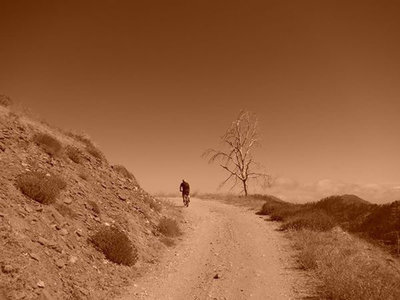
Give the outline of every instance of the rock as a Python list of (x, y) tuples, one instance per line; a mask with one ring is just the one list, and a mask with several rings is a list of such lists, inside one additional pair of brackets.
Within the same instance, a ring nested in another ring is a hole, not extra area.
[(43, 207), (39, 207), (37, 208), (36, 209), (37, 212), (42, 212), (43, 211)]
[(122, 199), (120, 200), (126, 201), (129, 197), (129, 196), (123, 193), (119, 193), (118, 195), (119, 199)]
[(62, 268), (66, 265), (65, 264), (64, 260), (60, 259), (57, 259), (55, 263), (58, 268)]
[(212, 278), (216, 279), (220, 279), (220, 277), (218, 273)]
[(65, 236), (68, 235), (68, 231), (67, 230), (63, 228), (63, 230), (62, 228), (59, 232), (61, 236)]
[(72, 203), (72, 199), (70, 198), (66, 198), (65, 200), (64, 198), (64, 203), (68, 205)]
[(37, 286), (40, 288), (44, 288), (45, 287), (45, 283), (41, 280), (40, 279), (37, 283)]
[(49, 245), (49, 241), (46, 239), (42, 237), (39, 237), (37, 241), (39, 243), (42, 245), (46, 246)]
[(83, 233), (81, 229), (78, 229), (74, 232), (80, 237), (84, 236), (83, 235)]
[(3, 153), (6, 149), (5, 146), (2, 144), (0, 144), (0, 149)]
[(14, 269), (11, 265), (3, 265), (2, 268), (3, 273), (7, 273), (5, 274), (11, 273), (15, 270)]
[(101, 186), (106, 189), (107, 187), (108, 186), (104, 183), (102, 183)]
[(29, 256), (33, 259), (37, 261), (39, 261), (39, 256), (37, 254), (33, 253), (29, 253)]
[(69, 263), (74, 264), (77, 262), (78, 258), (75, 256), (71, 256), (69, 259)]

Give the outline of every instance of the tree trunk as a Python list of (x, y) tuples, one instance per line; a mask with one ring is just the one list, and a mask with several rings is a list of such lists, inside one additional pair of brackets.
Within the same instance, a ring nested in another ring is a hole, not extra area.
[(248, 196), (247, 185), (247, 184), (246, 180), (241, 181), (243, 182), (243, 188), (245, 196), (246, 198)]

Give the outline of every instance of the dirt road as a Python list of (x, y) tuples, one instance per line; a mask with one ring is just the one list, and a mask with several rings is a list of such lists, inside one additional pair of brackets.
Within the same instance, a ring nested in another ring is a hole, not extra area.
[[(257, 216), (247, 208), (230, 205), (216, 201), (192, 199), (190, 207), (184, 211), (186, 230), (181, 242), (167, 253), (158, 264), (130, 288), (128, 294), (121, 299), (256, 299), (297, 299), (300, 294), (298, 287), (303, 285), (303, 280), (297, 271), (291, 265), (292, 259), (288, 243), (280, 232), (275, 231), (277, 225), (271, 222), (267, 222), (261, 217)], [(174, 203), (181, 205), (181, 200), (173, 198)]]

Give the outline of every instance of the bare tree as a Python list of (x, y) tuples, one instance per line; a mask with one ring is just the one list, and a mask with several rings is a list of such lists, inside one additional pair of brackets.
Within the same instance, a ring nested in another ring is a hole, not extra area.
[(228, 173), (228, 177), (222, 182), (220, 186), (225, 185), (228, 181), (233, 181), (232, 189), (240, 183), (242, 186), (244, 195), (247, 196), (249, 183), (253, 181), (261, 182), (264, 186), (270, 186), (271, 176), (262, 171), (263, 167), (258, 163), (254, 161), (253, 155), (253, 151), (255, 147), (259, 146), (258, 127), (258, 120), (255, 115), (247, 111), (241, 111), (237, 118), (221, 138), (222, 143), (225, 150), (209, 149), (203, 153), (203, 157), (207, 157), (210, 163), (217, 163)]

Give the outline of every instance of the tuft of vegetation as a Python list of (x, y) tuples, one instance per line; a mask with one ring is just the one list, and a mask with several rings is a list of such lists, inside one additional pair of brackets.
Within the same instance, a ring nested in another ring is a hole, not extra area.
[(136, 180), (133, 174), (124, 167), (125, 166), (119, 165), (115, 165), (111, 167), (118, 173), (124, 177), (128, 179), (130, 179), (136, 181)]
[(95, 158), (99, 160), (103, 160), (104, 158), (104, 156), (102, 152), (92, 144), (87, 144), (86, 147), (87, 152)]
[(45, 152), (51, 156), (55, 156), (59, 155), (62, 149), (62, 145), (57, 139), (50, 135), (45, 133), (38, 133), (33, 137), (33, 141)]
[(309, 211), (303, 211), (294, 215), (290, 217), (281, 225), (280, 230), (295, 230), (308, 229), (316, 231), (326, 231), (331, 229), (335, 227), (336, 223), (333, 218), (328, 215), (323, 211), (319, 210), (313, 210)]
[(157, 212), (161, 212), (162, 210), (162, 204), (159, 202), (155, 200), (150, 200), (149, 203), (150, 208)]
[(66, 153), (69, 159), (70, 159), (74, 162), (78, 164), (81, 164), (82, 162), (82, 158), (83, 156), (81, 152), (78, 148), (71, 146), (67, 146), (65, 150)]
[(66, 188), (66, 182), (60, 177), (53, 175), (48, 176), (49, 174), (38, 172), (27, 172), (21, 175), (16, 179), (16, 184), (23, 194), (36, 201), (43, 204), (50, 204), (55, 202), (57, 197), (62, 189)]
[(123, 232), (114, 227), (103, 226), (91, 237), (91, 241), (105, 256), (109, 260), (115, 263), (130, 266), (134, 265), (138, 259), (138, 255), (136, 247), (131, 243), (127, 235)]
[(96, 202), (91, 200), (87, 200), (87, 202), (89, 205), (91, 209), (95, 214), (99, 215), (101, 211), (99, 206)]
[(167, 218), (169, 217), (165, 217), (161, 219), (158, 226), (158, 230), (163, 234), (166, 236), (171, 237), (177, 236), (181, 234), (181, 231), (175, 219)]
[(9, 97), (5, 95), (0, 95), (0, 106), (8, 107), (12, 105), (13, 103), (12, 99)]
[(302, 230), (293, 234), (294, 245), (298, 252), (298, 261), (303, 269), (310, 270), (322, 283), (319, 298), (326, 299), (400, 299), (400, 263), (389, 256), (380, 249), (360, 239), (340, 230), (335, 230), (328, 232), (318, 232), (306, 230)]

